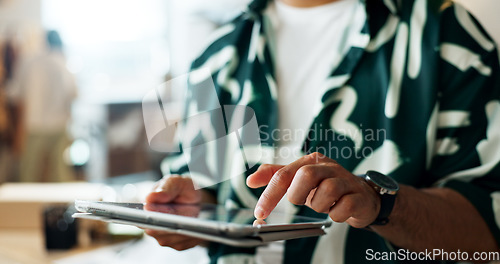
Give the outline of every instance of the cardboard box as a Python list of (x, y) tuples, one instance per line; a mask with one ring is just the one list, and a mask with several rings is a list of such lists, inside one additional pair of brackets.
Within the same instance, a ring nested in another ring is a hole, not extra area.
[(74, 203), (74, 199), (101, 200), (104, 185), (100, 184), (82, 183), (8, 183), (0, 186), (0, 228), (43, 228), (43, 213), (45, 208), (52, 205), (70, 204)]

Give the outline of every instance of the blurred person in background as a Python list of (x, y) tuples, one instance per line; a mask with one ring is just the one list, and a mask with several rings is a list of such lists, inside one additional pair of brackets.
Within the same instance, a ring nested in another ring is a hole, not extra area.
[(69, 144), (67, 133), (67, 126), (71, 116), (71, 105), (77, 94), (77, 88), (74, 77), (67, 69), (65, 57), (63, 53), (63, 43), (57, 31), (46, 31), (46, 48), (40, 54), (28, 59), (21, 65), (15, 75), (9, 94), (22, 107), (22, 124), (25, 132), (21, 156), (19, 182), (32, 182), (47, 181), (51, 182), (70, 181), (74, 179), (72, 169), (64, 162), (63, 155), (65, 149)]
[(10, 81), (12, 80), (17, 61), (18, 55), (15, 45), (14, 39), (9, 33), (6, 38), (0, 41), (0, 183), (10, 180), (10, 179), (15, 168), (15, 161), (20, 151), (19, 147), (21, 142), (16, 129), (20, 127), (17, 121), (19, 121), (18, 115), (19, 113), (17, 105), (12, 103), (8, 97), (8, 89)]
[[(190, 148), (183, 149), (187, 154), (168, 157), (164, 167), (172, 173), (164, 177), (145, 200), (150, 203), (186, 203), (215, 202), (231, 207), (255, 208), (255, 218), (266, 218), (275, 207), (297, 215), (328, 218), (335, 222), (324, 236), (290, 240), (256, 248), (240, 248), (210, 243), (207, 251), (213, 263), (366, 263), (370, 256), (366, 252), (390, 253), (401, 249), (417, 252), (439, 248), (447, 252), (498, 252), (500, 239), (500, 71), (496, 45), (475, 19), (461, 6), (450, 1), (418, 0), (411, 1), (383, 0), (254, 0), (242, 15), (220, 29), (192, 65), (193, 72), (208, 67), (219, 98), (193, 98), (189, 109), (207, 105), (218, 99), (221, 105), (245, 105), (254, 109), (261, 131), (263, 148), (271, 159), (258, 160), (267, 165), (252, 169), (225, 182), (197, 191), (192, 183), (207, 177), (189, 169), (188, 163), (208, 167), (218, 152), (207, 148), (194, 153)], [(167, 232), (147, 230), (161, 245), (183, 250), (202, 244), (202, 240)], [(400, 185), (395, 197), (379, 191), (370, 184), (370, 180), (356, 176), (375, 170), (391, 177)], [(287, 131), (306, 131), (297, 137), (275, 139), (275, 134)], [(191, 144), (208, 141), (202, 133), (190, 133), (197, 137), (186, 141)], [(287, 148), (298, 155), (281, 156), (279, 151)], [(373, 131), (384, 131), (383, 135), (374, 135)], [(364, 149), (370, 150), (366, 155), (358, 152)], [(338, 149), (349, 154), (335, 154)]]

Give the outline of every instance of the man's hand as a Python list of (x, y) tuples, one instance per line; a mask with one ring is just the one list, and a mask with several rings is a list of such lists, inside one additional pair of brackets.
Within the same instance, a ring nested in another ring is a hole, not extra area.
[(247, 185), (252, 188), (267, 186), (259, 199), (254, 212), (256, 219), (266, 219), (286, 192), (289, 202), (298, 205), (306, 205), (319, 213), (328, 213), (331, 219), (336, 222), (346, 222), (353, 227), (360, 228), (368, 226), (376, 219), (380, 209), (380, 199), (376, 193), (366, 182), (363, 178), (354, 175), (346, 170), (333, 160), (319, 153), (314, 153), (303, 157), (286, 166), (265, 164), (247, 179)]
[[(166, 176), (156, 184), (154, 191), (149, 194), (146, 198), (146, 207), (155, 210), (156, 207), (151, 204), (166, 203), (193, 204), (199, 204), (202, 200), (202, 192), (194, 189), (193, 181), (189, 178), (184, 178), (180, 176)], [(188, 249), (198, 245), (204, 242), (203, 240), (176, 234), (164, 231), (152, 230), (147, 229), (145, 233), (155, 238), (160, 245), (170, 247), (180, 251)]]
[(181, 176), (173, 175), (171, 176), (166, 176), (156, 183), (154, 187), (152, 192), (147, 195), (146, 199), (146, 203), (170, 203), (193, 204), (197, 204), (201, 202), (202, 195), (199, 190), (195, 190), (193, 184), (192, 179), (183, 177)]
[[(363, 178), (354, 175), (347, 171), (334, 161), (321, 154), (315, 153), (303, 157), (286, 166), (276, 165), (263, 165), (252, 175), (247, 178), (247, 186), (255, 188), (267, 185), (256, 206), (255, 213), (256, 218), (261, 219), (266, 218), (286, 192), (289, 201), (295, 204), (304, 204), (319, 212), (328, 213), (332, 220), (339, 222), (345, 222), (356, 228), (365, 227), (374, 221), (380, 210), (380, 199), (374, 190), (366, 182)], [(398, 247), (417, 252), (421, 252), (425, 250), (441, 249), (447, 252), (455, 252), (459, 250), (472, 254), (476, 252), (495, 252), (499, 249), (492, 234), (483, 218), (471, 203), (458, 192), (448, 188), (437, 188), (417, 189), (400, 183), (400, 188), (397, 199), (390, 217), (391, 221), (386, 226), (372, 226), (371, 229)]]

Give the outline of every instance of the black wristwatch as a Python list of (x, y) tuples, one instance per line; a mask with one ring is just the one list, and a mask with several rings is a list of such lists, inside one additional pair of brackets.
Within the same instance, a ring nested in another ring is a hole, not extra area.
[(399, 187), (398, 183), (390, 177), (381, 173), (374, 171), (368, 171), (363, 176), (368, 184), (379, 194), (381, 203), (380, 210), (378, 215), (374, 222), (369, 225), (386, 225), (389, 221), (389, 216), (391, 213), (395, 203), (395, 201)]

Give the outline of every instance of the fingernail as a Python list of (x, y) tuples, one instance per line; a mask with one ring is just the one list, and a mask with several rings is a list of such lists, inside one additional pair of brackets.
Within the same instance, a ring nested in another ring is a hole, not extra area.
[(249, 175), (246, 179), (246, 185), (249, 186), (251, 185), (249, 185), (249, 181), (250, 177), (254, 174)]
[(254, 211), (254, 216), (258, 219), (262, 219), (266, 218), (264, 217), (265, 213), (263, 209), (261, 208), (263, 207), (257, 206)]

